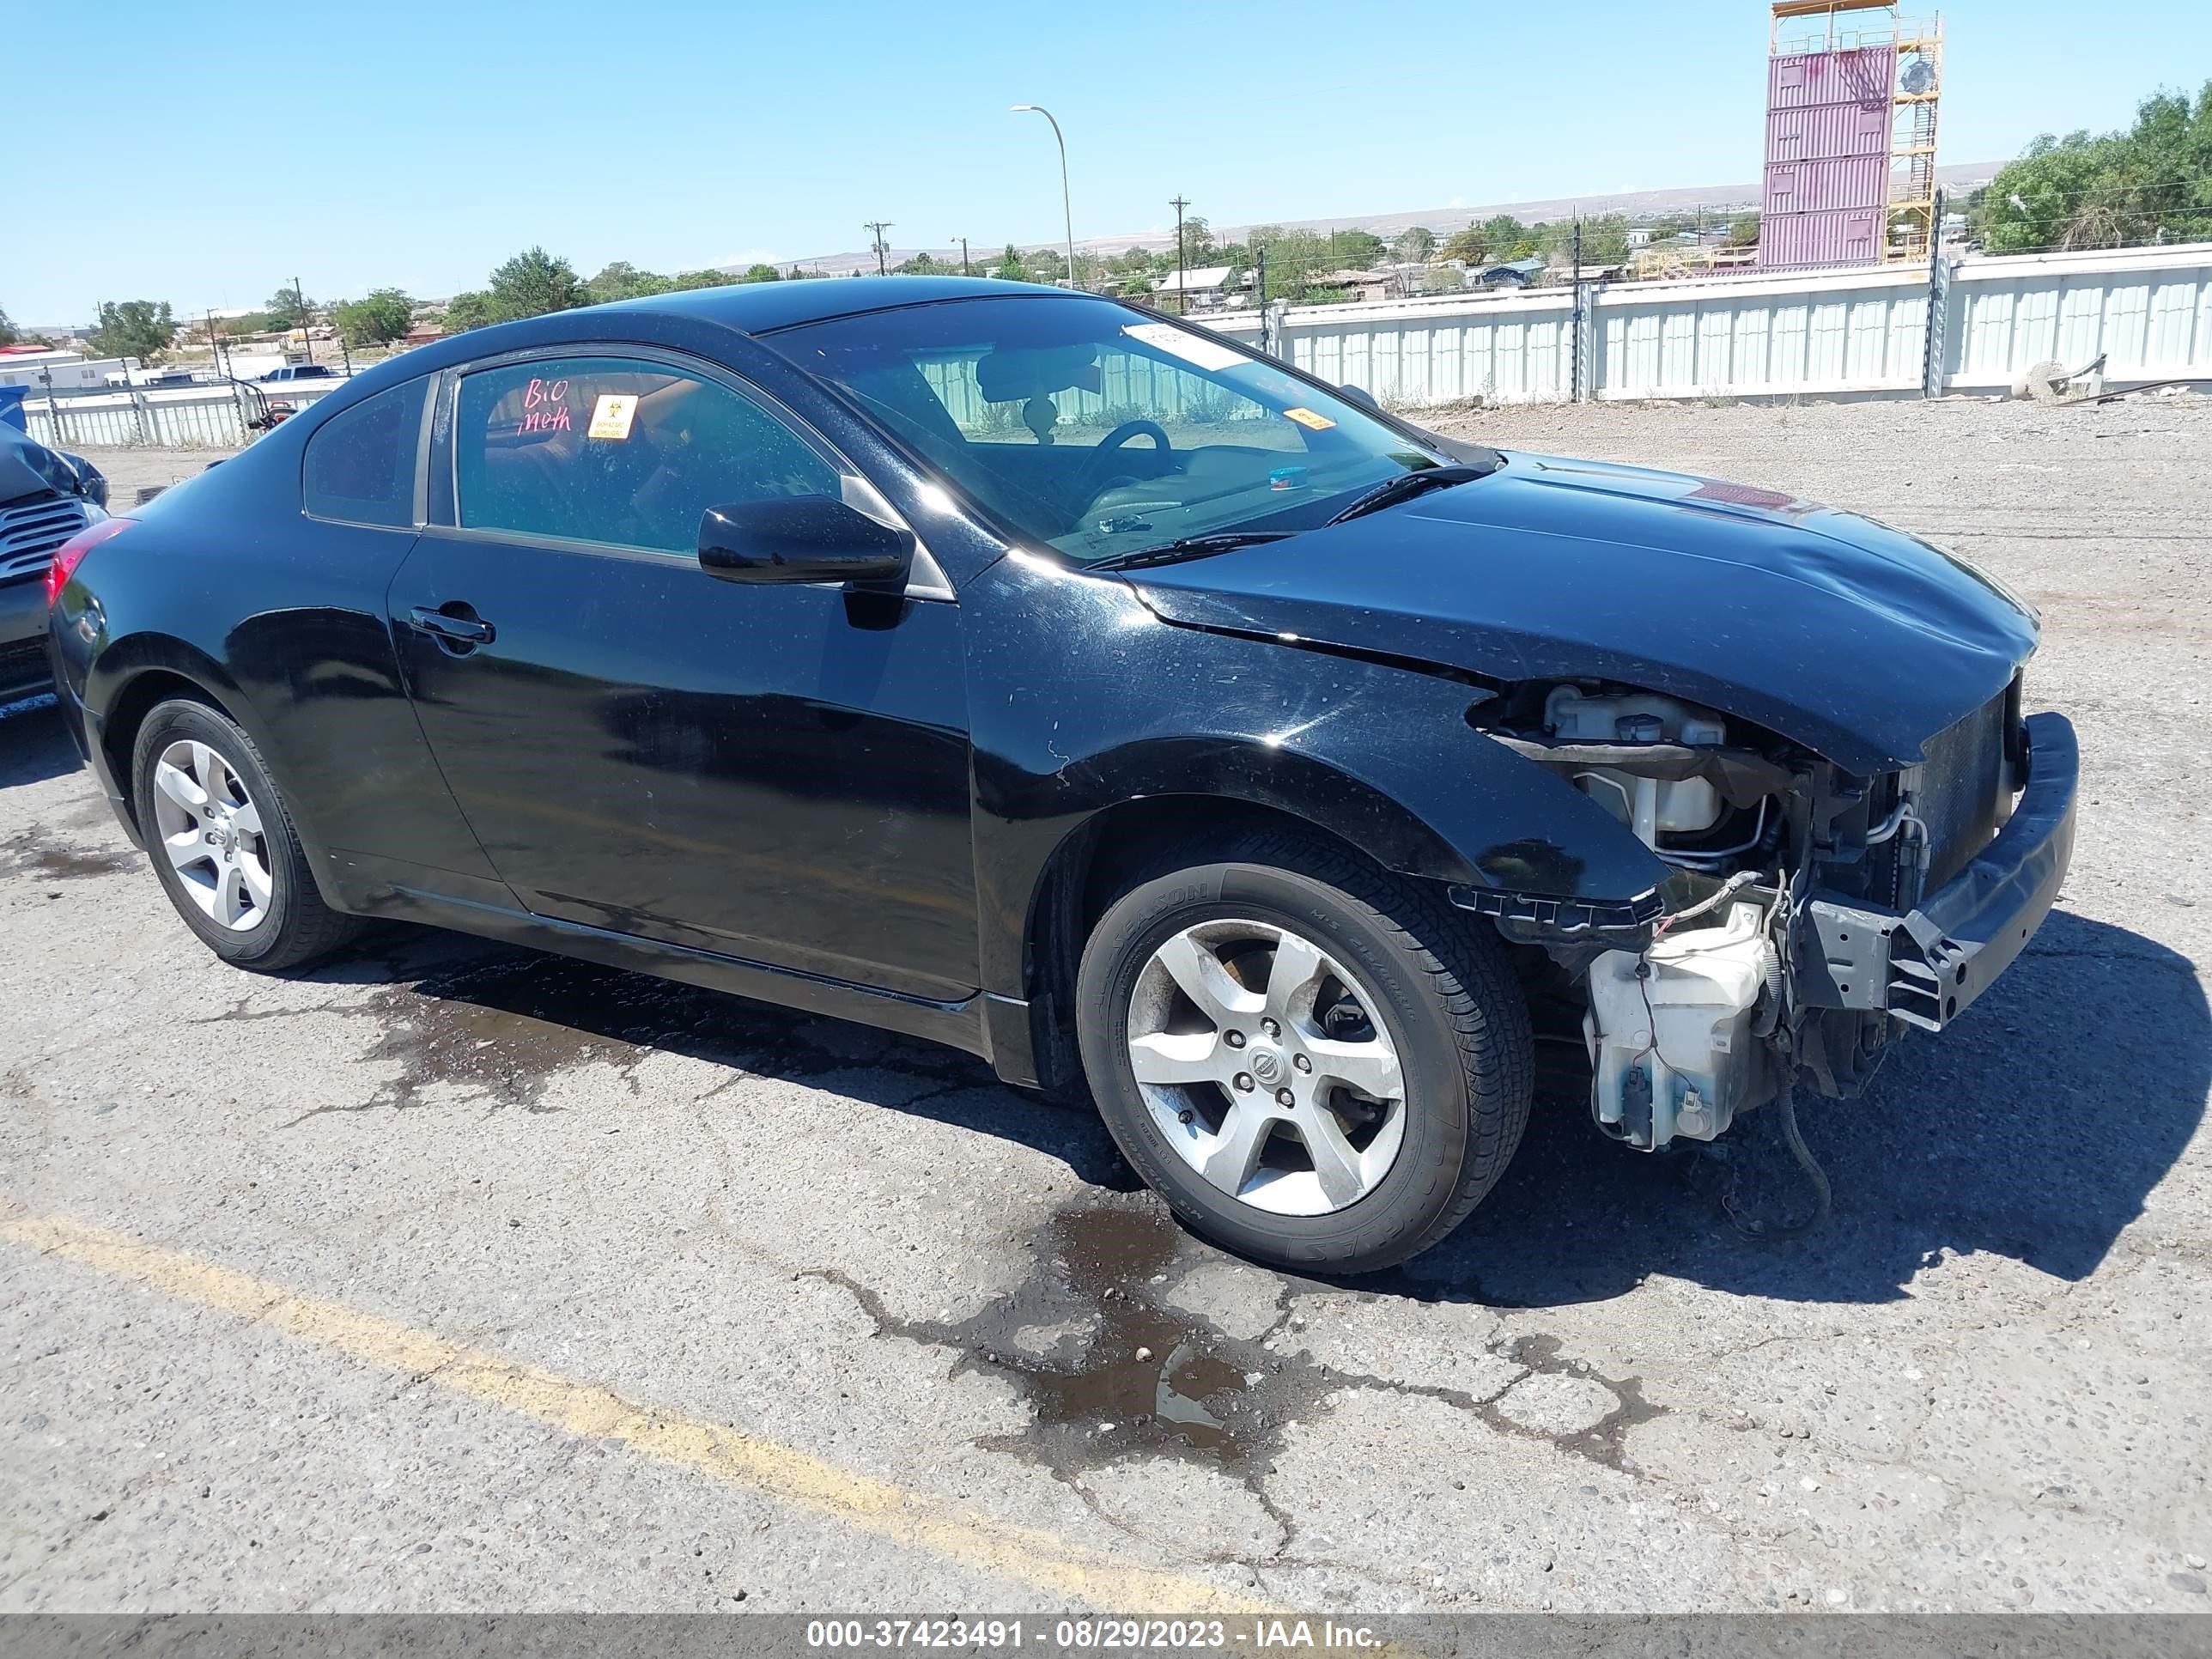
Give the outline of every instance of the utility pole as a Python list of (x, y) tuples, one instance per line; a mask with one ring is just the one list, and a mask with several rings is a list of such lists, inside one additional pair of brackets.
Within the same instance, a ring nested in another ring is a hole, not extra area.
[(308, 331), (309, 320), (304, 298), (304, 291), (299, 277), (295, 274), (295, 305), (299, 316), (303, 344), (309, 364), (313, 362), (312, 339)]
[(1255, 245), (1253, 248), (1256, 296), (1261, 320), (1260, 341), (1261, 352), (1275, 356), (1270, 338), (1266, 253), (1264, 245)]
[(973, 275), (970, 267), (968, 237), (963, 236), (957, 239), (960, 245), (962, 252), (962, 266), (963, 277)]
[(1185, 287), (1185, 261), (1184, 212), (1190, 203), (1180, 194), (1169, 204), (1176, 210), (1176, 253), (1178, 316), (1187, 314), (1188, 297)]
[(864, 222), (864, 226), (871, 230), (874, 239), (872, 246), (877, 257), (879, 275), (888, 274), (886, 260), (887, 246), (884, 239), (884, 232), (892, 226), (892, 222)]

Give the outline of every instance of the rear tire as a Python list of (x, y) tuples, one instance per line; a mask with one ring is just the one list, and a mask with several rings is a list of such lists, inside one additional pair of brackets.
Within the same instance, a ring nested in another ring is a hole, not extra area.
[(222, 960), (251, 971), (275, 973), (304, 967), (336, 951), (362, 931), (363, 921), (328, 907), (317, 889), (288, 807), (252, 739), (228, 718), (203, 703), (178, 698), (156, 705), (143, 721), (134, 745), (131, 771), (136, 820), (158, 879), (185, 923)]
[(1526, 1003), (1501, 946), (1420, 884), (1387, 874), (1322, 839), (1270, 833), (1240, 843), (1223, 860), (1156, 869), (1133, 883), (1101, 915), (1084, 950), (1077, 989), (1078, 1036), (1092, 1093), (1123, 1154), (1188, 1227), (1230, 1249), (1272, 1264), (1348, 1274), (1387, 1268), (1439, 1243), (1488, 1194), (1518, 1147), (1534, 1088), (1533, 1041)]

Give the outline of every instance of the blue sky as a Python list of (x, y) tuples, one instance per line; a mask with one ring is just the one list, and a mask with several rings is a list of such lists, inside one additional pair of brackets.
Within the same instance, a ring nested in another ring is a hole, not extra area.
[[(1767, 7), (1758, 0), (1549, 0), (1549, 3), (1190, 3), (869, 0), (795, 4), (387, 0), (343, 7), (0, 0), (14, 190), (0, 239), (0, 305), (20, 323), (76, 321), (100, 298), (167, 298), (180, 309), (258, 304), (296, 274), (319, 299), (392, 283), (428, 296), (480, 285), (492, 264), (538, 241), (589, 273), (614, 258), (665, 270), (864, 247), (863, 220), (886, 218), (895, 246), (1057, 239), (1060, 221), (1057, 163), (1046, 125), (1009, 104), (1049, 105), (1066, 130), (1078, 237), (1170, 226), (1177, 191), (1219, 224), (1752, 180), (1760, 161)], [(1960, 163), (2008, 157), (2039, 130), (2121, 125), (2147, 91), (2212, 79), (2212, 7), (2201, 0), (1960, 0), (1942, 9), (1948, 33), (1942, 160)]]

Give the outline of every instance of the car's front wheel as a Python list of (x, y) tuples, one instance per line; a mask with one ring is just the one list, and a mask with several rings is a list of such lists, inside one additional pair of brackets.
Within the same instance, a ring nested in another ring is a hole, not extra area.
[(228, 717), (204, 704), (182, 699), (161, 702), (149, 713), (136, 738), (132, 772), (137, 822), (161, 884), (182, 919), (218, 956), (236, 966), (265, 973), (300, 968), (332, 952), (354, 935), (361, 923), (326, 905), (316, 888), (289, 811), (250, 738)]
[(1078, 1030), (1091, 1090), (1123, 1153), (1190, 1227), (1241, 1254), (1304, 1268), (1355, 1273), (1390, 1266), (1441, 1241), (1490, 1191), (1519, 1144), (1533, 1088), (1533, 1048), (1526, 1003), (1500, 946), (1425, 891), (1323, 842), (1290, 836), (1257, 838), (1223, 860), (1161, 870), (1129, 887), (1101, 915), (1084, 952), (1079, 979)]

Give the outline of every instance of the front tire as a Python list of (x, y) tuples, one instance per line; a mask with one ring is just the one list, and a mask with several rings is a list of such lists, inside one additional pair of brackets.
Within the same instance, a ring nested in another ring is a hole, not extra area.
[(1101, 915), (1085, 949), (1078, 981), (1078, 1034), (1091, 1091), (1123, 1154), (1191, 1229), (1238, 1253), (1274, 1264), (1343, 1273), (1387, 1268), (1440, 1242), (1487, 1195), (1518, 1146), (1533, 1091), (1533, 1042), (1525, 1001), (1500, 945), (1420, 886), (1380, 872), (1327, 842), (1288, 835), (1254, 837), (1224, 860), (1160, 869), (1127, 888)]
[(304, 967), (332, 953), (353, 938), (362, 924), (325, 903), (314, 883), (289, 810), (251, 738), (230, 720), (205, 704), (181, 699), (161, 702), (149, 713), (136, 738), (132, 766), (135, 812), (142, 837), (162, 887), (186, 925), (222, 960), (248, 970), (273, 973)]

